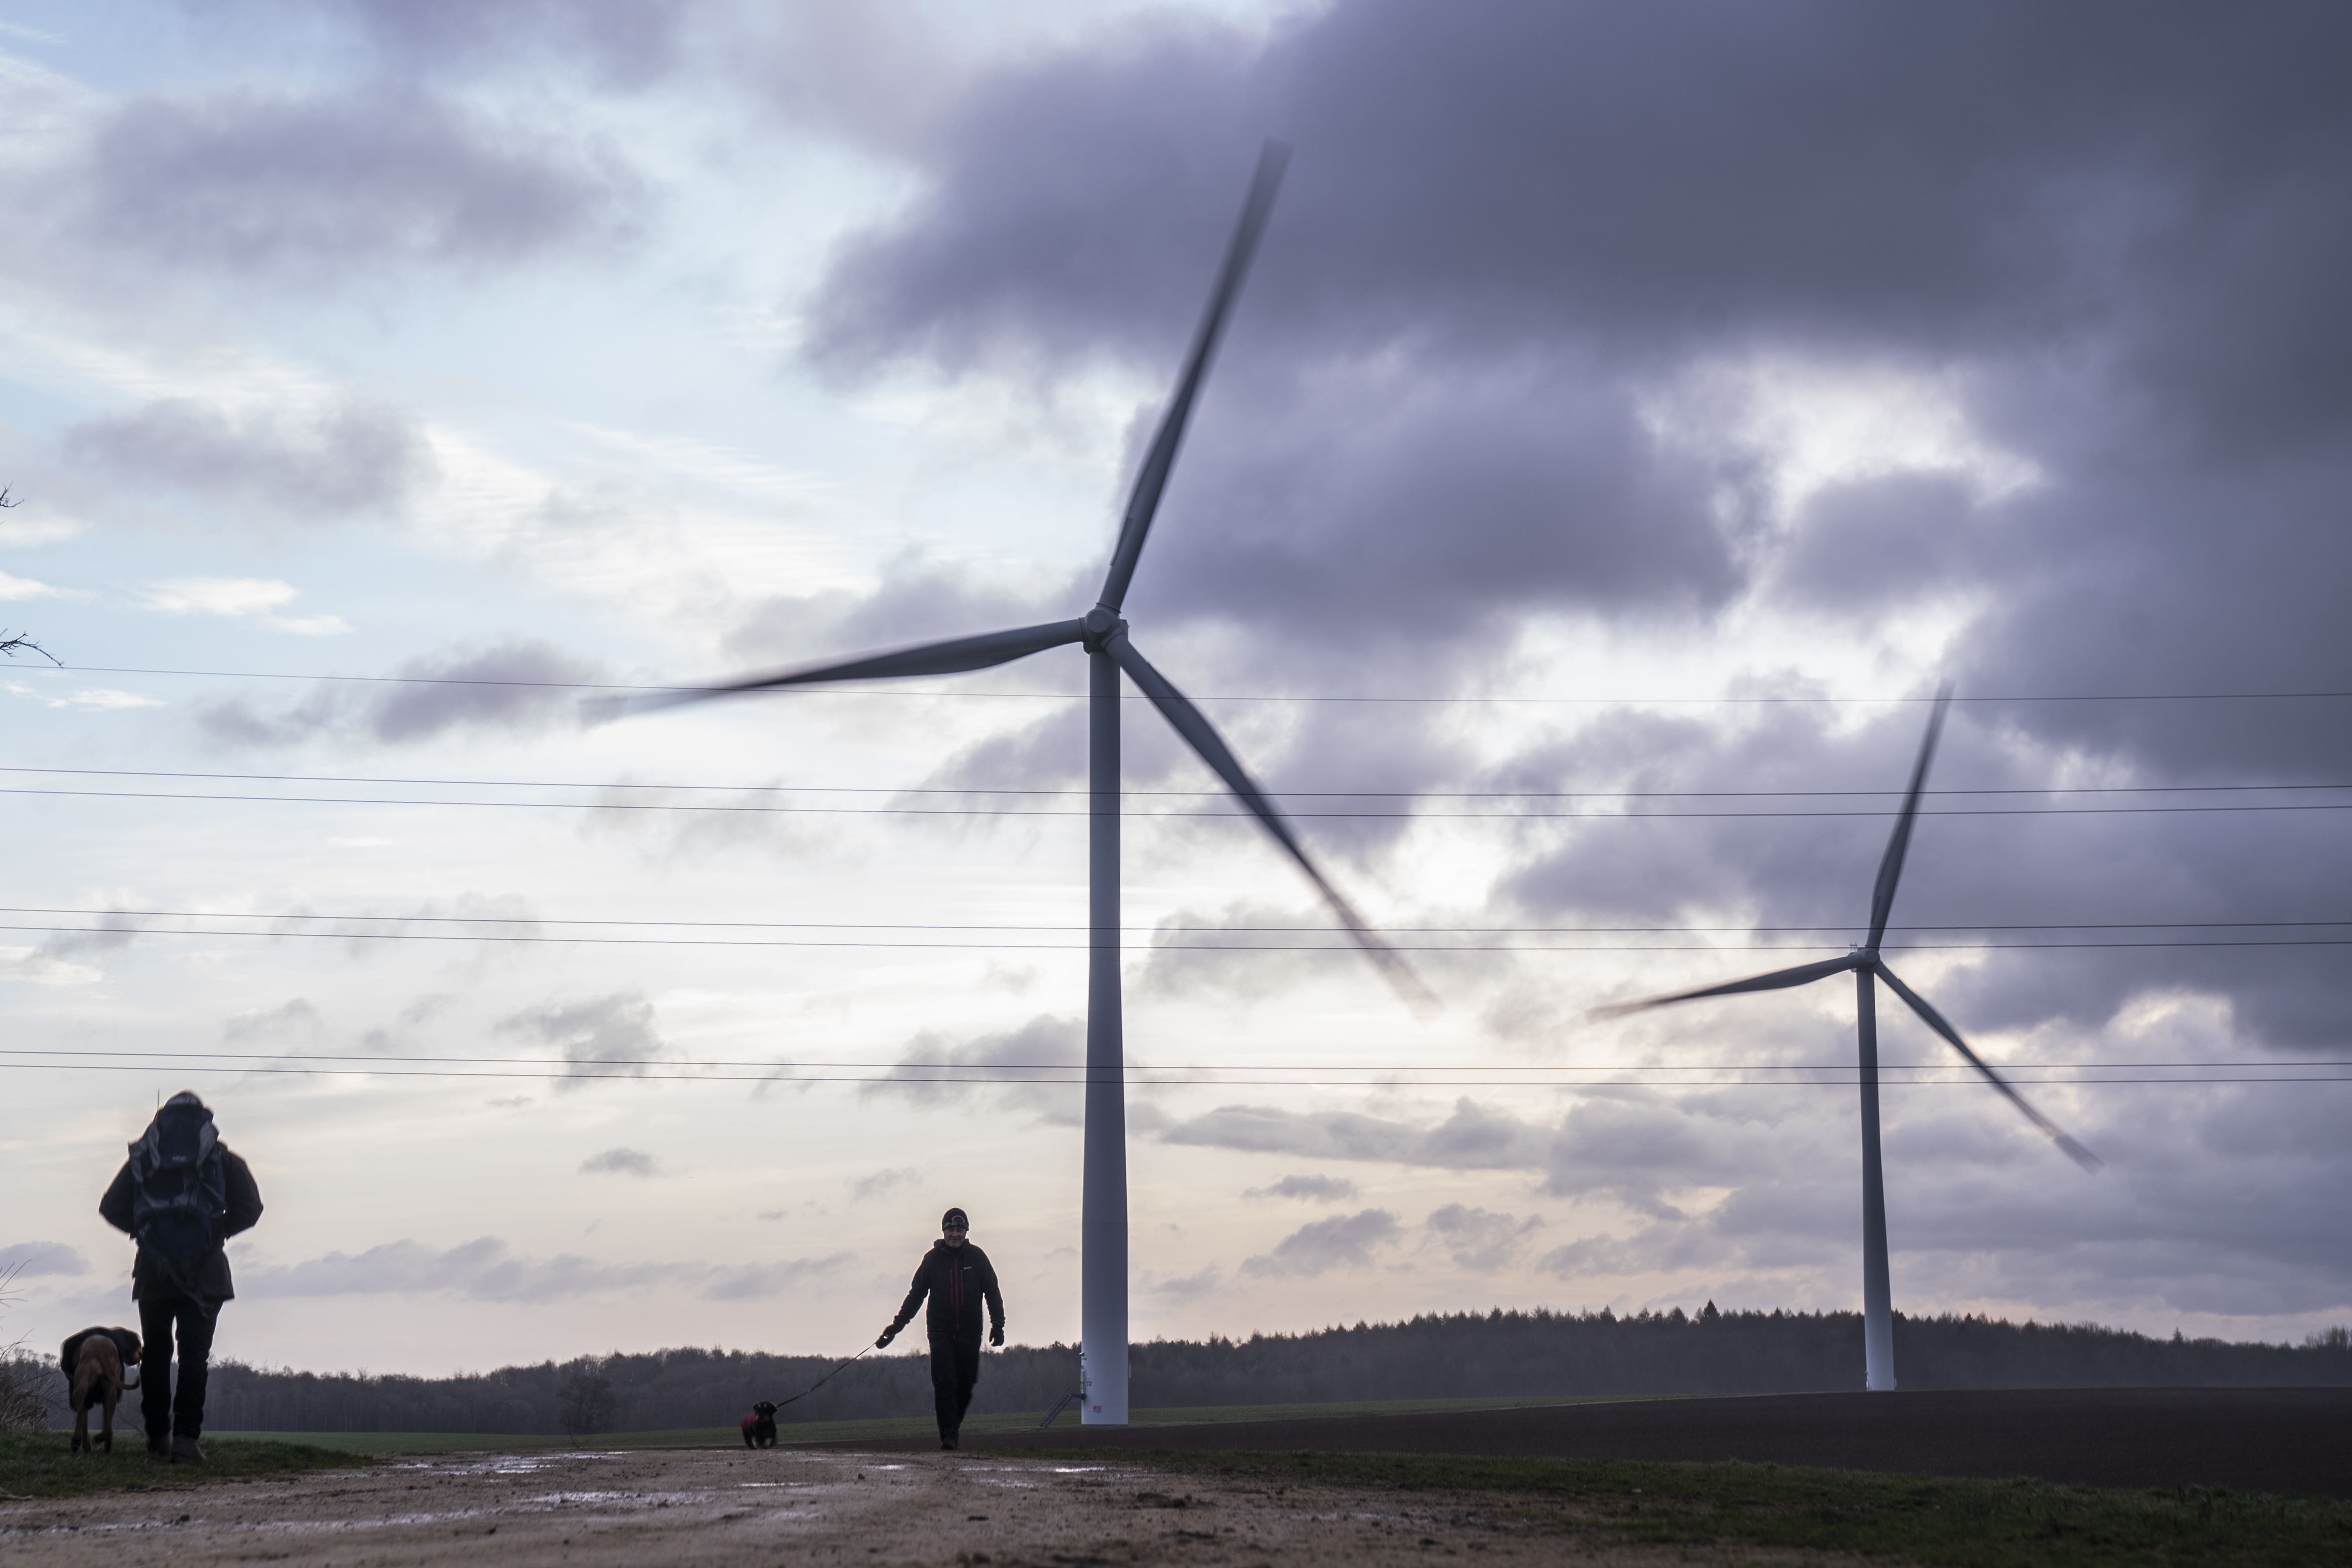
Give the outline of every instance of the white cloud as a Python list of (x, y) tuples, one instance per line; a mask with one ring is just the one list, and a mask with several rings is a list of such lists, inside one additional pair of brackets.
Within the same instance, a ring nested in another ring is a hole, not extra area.
[(351, 631), (349, 625), (337, 616), (284, 616), (276, 612), (299, 596), (300, 590), (284, 582), (266, 579), (199, 577), (170, 580), (148, 584), (141, 605), (144, 608), (163, 614), (215, 616), (260, 625), (297, 636), (333, 636)]
[(46, 597), (67, 598), (88, 598), (88, 594), (61, 589), (30, 579), (17, 577), (0, 572), (0, 601), (16, 601)]
[(102, 972), (87, 965), (59, 960), (35, 947), (0, 947), (0, 976), (46, 986), (69, 986), (89, 984), (104, 979)]
[(143, 694), (126, 692), (111, 689), (87, 689), (64, 696), (52, 696), (18, 682), (7, 682), (5, 688), (10, 694), (30, 699), (52, 709), (100, 711), (131, 710), (164, 706), (163, 700)]

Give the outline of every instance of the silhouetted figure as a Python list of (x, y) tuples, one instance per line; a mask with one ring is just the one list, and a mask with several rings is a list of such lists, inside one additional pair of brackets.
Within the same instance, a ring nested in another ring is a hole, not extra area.
[(917, 1267), (910, 1289), (895, 1319), (877, 1341), (877, 1347), (887, 1347), (929, 1296), (927, 1323), (937, 1419), (942, 1450), (959, 1447), (961, 1424), (971, 1403), (979, 1371), (982, 1300), (988, 1308), (991, 1345), (1003, 1346), (1004, 1310), (993, 1267), (981, 1248), (968, 1241), (969, 1221), (963, 1210), (950, 1207), (942, 1217), (942, 1235)]
[[(218, 1142), (211, 1111), (194, 1093), (183, 1091), (161, 1107), (99, 1204), (102, 1217), (137, 1240), (132, 1294), (139, 1305), (144, 1346), (140, 1392), (150, 1455), (198, 1463), (205, 1458), (200, 1444), (210, 1354), (219, 1306), (235, 1295), (223, 1242), (256, 1225), (264, 1208), (247, 1163)], [(173, 1334), (176, 1329), (180, 1368), (176, 1391), (173, 1376)]]

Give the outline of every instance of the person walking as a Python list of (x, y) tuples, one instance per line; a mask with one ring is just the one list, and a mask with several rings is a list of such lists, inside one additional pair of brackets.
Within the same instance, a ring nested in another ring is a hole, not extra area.
[(942, 1450), (959, 1448), (961, 1423), (969, 1408), (979, 1373), (982, 1300), (990, 1320), (989, 1344), (1001, 1348), (1004, 1342), (1004, 1310), (996, 1274), (984, 1251), (969, 1241), (969, 1218), (961, 1208), (950, 1208), (941, 1218), (942, 1235), (916, 1268), (910, 1289), (895, 1318), (876, 1342), (877, 1349), (887, 1347), (929, 1298), (927, 1323), (936, 1415)]
[[(175, 1462), (203, 1462), (201, 1437), (211, 1349), (220, 1306), (235, 1295), (223, 1242), (254, 1226), (264, 1208), (247, 1163), (219, 1142), (211, 1111), (194, 1093), (183, 1091), (163, 1104), (99, 1203), (100, 1215), (137, 1241), (132, 1295), (139, 1305), (143, 1348), (140, 1392), (149, 1454)], [(178, 1386), (173, 1387), (173, 1363), (175, 1328), (179, 1360)]]

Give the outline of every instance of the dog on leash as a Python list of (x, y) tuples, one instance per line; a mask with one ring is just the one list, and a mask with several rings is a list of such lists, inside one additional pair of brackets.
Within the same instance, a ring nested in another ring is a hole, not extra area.
[[(124, 1393), (139, 1386), (137, 1373), (142, 1345), (136, 1332), (119, 1328), (89, 1328), (65, 1340), (61, 1351), (61, 1366), (68, 1376), (75, 1425), (69, 1451), (94, 1453), (100, 1442), (110, 1455), (117, 1407)], [(102, 1406), (102, 1429), (95, 1442), (89, 1430), (89, 1410)]]
[(741, 1418), (741, 1433), (747, 1447), (773, 1447), (778, 1439), (774, 1416), (778, 1406), (771, 1402), (762, 1401), (756, 1404), (751, 1412)]

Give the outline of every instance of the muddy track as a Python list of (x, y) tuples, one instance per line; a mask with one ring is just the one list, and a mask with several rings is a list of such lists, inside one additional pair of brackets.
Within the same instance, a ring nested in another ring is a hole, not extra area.
[[(1075, 1462), (1000, 1456), (671, 1450), (517, 1456), (448, 1456), (390, 1461), (362, 1471), (0, 1505), (0, 1559), (56, 1566), (167, 1561), (176, 1568), (202, 1564), (661, 1564), (820, 1562), (1084, 1568), (1146, 1563), (1377, 1568), (1444, 1557), (1641, 1564), (1687, 1563), (1685, 1552), (1600, 1545), (1531, 1527), (1494, 1496), (1456, 1499), (1153, 1473), (1118, 1461)], [(1716, 1552), (1709, 1561), (1801, 1561), (1792, 1555)]]

